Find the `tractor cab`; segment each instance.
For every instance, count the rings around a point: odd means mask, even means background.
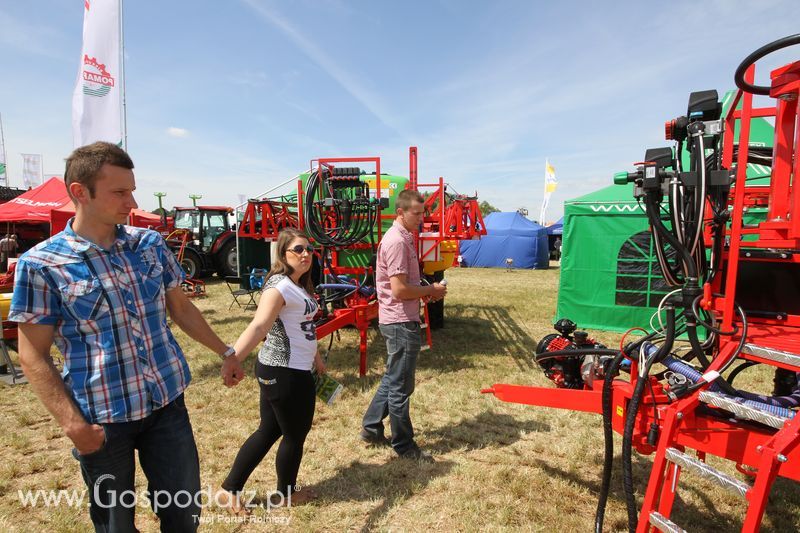
[[[232,208],[225,206],[196,206],[194,207],[174,207],[174,232],[185,234],[183,249],[179,254],[181,263],[189,277],[197,277],[216,271],[222,276],[235,276],[237,272],[235,238],[228,216],[233,212]]]
[[[228,223],[228,216],[231,211],[229,207],[212,207],[201,206],[197,207],[175,207],[175,229],[189,230],[194,246],[203,251],[208,251],[220,235],[231,229]]]

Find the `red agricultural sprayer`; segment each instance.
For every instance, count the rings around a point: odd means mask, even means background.
[[[616,183],[634,182],[634,193],[648,218],[659,268],[670,291],[661,301],[658,316],[661,327],[626,345],[624,336],[618,348],[605,348],[564,318],[555,324],[558,333],[543,338],[537,349],[536,359],[557,389],[496,384],[484,391],[503,401],[599,413],[603,415],[605,458],[595,529],[601,532],[613,465],[613,432],[621,433],[623,481],[630,531],[684,531],[670,519],[681,475],[697,475],[713,481],[744,499],[746,508],[742,531],[758,531],[773,483],[778,476],[800,480],[800,418],[793,409],[800,404],[797,376],[800,369],[800,170],[798,107],[800,92],[800,60],[772,71],[770,86],[754,85],[756,62],[767,54],[800,43],[800,34],[765,45],[746,58],[734,73],[738,91],[725,116],[715,90],[691,93],[687,115],[667,122],[666,135],[676,148],[649,149],[635,172],[617,174]],[[735,388],[734,380],[744,369],[757,364],[774,366],[776,375],[774,395],[760,395]],[[655,456],[640,510],[633,490],[632,449]],[[750,144],[751,119],[774,116],[775,132],[773,147]],[[704,460],[710,455],[732,461],[749,482],[711,467]],[[772,167],[768,183],[748,183],[747,170],[751,164]],[[744,224],[745,210],[759,206],[767,208],[766,219],[758,224]],[[770,106],[754,107],[754,95],[769,96]],[[690,342],[688,351],[678,349],[677,339],[685,337]]]
[[[422,270],[429,281],[440,280],[444,271],[453,265],[457,249],[457,240],[477,238],[486,233],[476,197],[468,197],[450,193],[442,177],[436,183],[419,183],[417,176],[417,148],[412,146],[409,151],[409,178],[382,173],[380,157],[324,158],[311,160],[309,172],[299,175],[292,192],[276,197],[249,200],[238,228],[238,238],[273,242],[283,228],[297,228],[304,232],[316,247],[315,281],[322,314],[317,321],[317,337],[321,339],[344,327],[353,326],[360,332],[360,376],[366,374],[367,333],[370,323],[377,318],[378,311],[374,285],[374,256],[382,236],[395,219],[395,200],[400,191],[407,188],[418,190],[426,196],[424,221],[416,237]],[[431,305],[426,305],[424,316],[428,326],[431,321]],[[430,347],[430,328],[426,328],[427,343]],[[240,259],[239,264],[246,268],[247,264]]]

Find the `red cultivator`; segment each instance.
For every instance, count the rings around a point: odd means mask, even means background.
[[[613,460],[612,430],[623,435],[622,463],[630,531],[683,531],[669,519],[682,473],[709,478],[747,501],[742,531],[758,531],[775,477],[800,480],[800,419],[792,409],[800,404],[797,376],[800,369],[800,165],[798,111],[800,92],[800,61],[772,71],[770,87],[754,86],[755,61],[776,50],[800,43],[800,34],[769,44],[750,55],[737,70],[735,78],[739,91],[724,118],[714,90],[691,94],[687,116],[668,122],[667,138],[676,141],[676,149],[649,149],[637,172],[618,175],[618,182],[632,182],[649,220],[661,270],[670,289],[658,309],[664,327],[618,349],[608,349],[591,340],[566,319],[555,324],[560,334],[548,336],[540,343],[536,360],[559,387],[555,389],[497,384],[484,391],[508,402],[552,407],[603,414],[606,456],[595,530],[601,531]],[[744,369],[757,363],[776,367],[776,388],[772,397],[734,389],[733,379]],[[631,450],[655,455],[641,510],[637,509],[631,469]],[[751,118],[775,117],[774,147],[754,146],[749,142]],[[716,470],[704,462],[708,454],[731,460],[752,482]],[[772,168],[768,186],[747,185],[747,168],[754,163]],[[766,221],[748,226],[742,222],[746,207],[767,206]],[[674,342],[681,335],[687,336],[692,348],[679,356]],[[773,107],[753,107],[753,94],[774,98]],[[619,378],[627,371],[629,380]]]

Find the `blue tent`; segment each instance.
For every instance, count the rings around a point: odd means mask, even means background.
[[[548,235],[563,235],[563,216],[560,219],[546,228]]]
[[[547,230],[516,212],[494,212],[483,219],[488,233],[479,240],[460,241],[460,252],[465,267],[506,267],[506,258],[513,258],[513,268],[540,269],[549,267]]]
[[[556,251],[556,241],[563,239],[563,216],[560,219],[546,228],[548,236],[548,246],[552,259],[560,259],[560,250]]]

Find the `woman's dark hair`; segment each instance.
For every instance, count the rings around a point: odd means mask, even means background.
[[[293,228],[288,228],[281,231],[278,237],[277,244],[277,255],[273,262],[272,267],[267,276],[267,279],[275,275],[280,274],[290,276],[294,273],[294,269],[290,266],[286,260],[286,256],[290,245],[295,239],[300,238],[308,241],[308,237],[302,232]],[[312,267],[299,278],[299,285],[305,289],[310,295],[314,295],[314,288],[312,280]]]

